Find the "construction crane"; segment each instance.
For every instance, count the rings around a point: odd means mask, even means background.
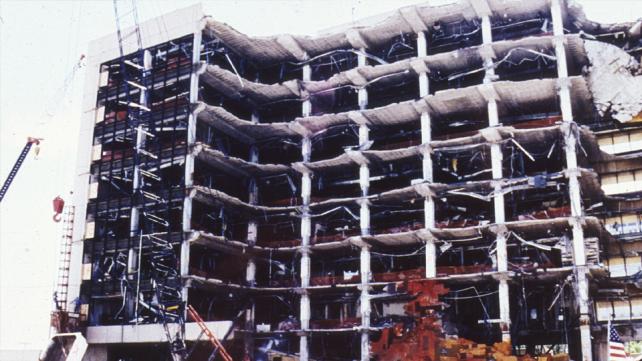
[[[190,317],[197,323],[201,330],[208,338],[210,342],[214,347],[212,354],[209,359],[211,360],[215,359],[216,353],[220,353],[224,361],[233,361],[232,357],[231,357],[222,344],[218,339],[207,326],[204,321],[195,309],[190,305],[188,305],[187,310]]]
[[[27,141],[20,154],[18,158],[5,181],[0,190],[0,202],[1,202],[9,188],[12,183],[30,150],[34,144],[39,145],[42,138],[27,137]]]

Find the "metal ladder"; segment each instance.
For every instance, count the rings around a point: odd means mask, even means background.
[[[162,179],[160,175],[162,146],[157,144],[157,154],[149,147],[154,144],[155,131],[149,106],[148,92],[151,85],[149,73],[151,66],[148,62],[143,48],[135,0],[121,1],[131,5],[127,11],[119,11],[119,0],[114,0],[114,7],[117,25],[121,65],[120,67],[127,100],[119,102],[127,106],[128,124],[136,134],[132,198],[132,206],[137,208],[140,219],[137,233],[139,238],[136,295],[136,319],[138,319],[138,306],[141,301],[140,285],[141,281],[142,255],[145,250],[143,245],[145,240],[152,245],[148,248],[149,262],[151,269],[151,279],[155,300],[152,304],[156,309],[157,318],[163,325],[173,358],[177,360],[181,359],[186,350],[184,339],[184,304],[181,292],[181,280],[177,269],[178,258],[170,241],[170,224],[162,215],[170,203],[153,190],[153,185],[161,183]],[[135,36],[137,43],[137,54],[134,62],[124,58],[124,41],[131,36]],[[124,17],[130,17],[132,30],[128,34],[123,34]],[[137,102],[131,101],[130,86],[140,90],[140,97]],[[178,333],[173,337],[167,323],[176,323],[180,325]],[[132,79],[131,74],[138,74],[139,83]]]
[[[73,231],[73,226],[75,214],[75,207],[72,205],[68,205],[64,207],[63,216],[63,230],[59,252],[59,263],[55,293],[56,310],[61,311],[67,311],[68,292],[71,255]]]

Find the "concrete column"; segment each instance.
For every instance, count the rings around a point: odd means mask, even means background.
[[[558,83],[561,113],[564,124],[565,142],[565,151],[567,166],[567,175],[569,182],[569,196],[571,207],[573,234],[573,254],[576,282],[574,286],[580,313],[580,334],[581,356],[583,361],[592,361],[592,355],[590,326],[589,295],[589,291],[582,224],[583,211],[581,203],[580,188],[578,179],[579,173],[577,166],[576,144],[577,140],[575,133],[576,125],[573,119],[566,56],[565,50],[562,12],[560,0],[551,0],[551,12],[554,36],[555,55],[557,59]]]
[[[486,14],[481,17],[482,23],[482,41],[484,46],[490,46],[492,43],[492,30],[491,25],[490,14]],[[493,59],[488,55],[494,53],[491,51],[484,51],[484,60],[485,74],[484,83],[488,83],[493,81],[495,74],[493,63]]]
[[[360,258],[361,292],[360,301],[361,321],[362,326],[361,341],[361,360],[366,361],[370,359],[370,353],[369,334],[371,307],[369,293],[370,265],[370,252],[368,246],[361,247]],[[368,201],[362,200],[360,207],[360,223],[361,233],[364,237],[370,234],[370,211]],[[362,186],[362,193],[365,197],[368,191],[369,181],[369,171],[367,165],[361,165],[360,172],[360,182]]]
[[[361,339],[361,360],[366,361],[370,360],[370,352],[369,333],[371,308],[368,288],[370,273],[370,252],[368,247],[362,247],[360,255],[361,296],[360,299],[361,305],[360,309],[361,313],[362,328]],[[370,213],[369,204],[364,198],[360,205],[360,224],[361,234],[365,236],[370,234]],[[368,196],[370,181],[370,172],[367,164],[360,164],[360,177],[359,181],[363,198]],[[367,110],[368,102],[368,95],[366,87],[358,89],[358,102],[360,110]],[[359,128],[359,143],[360,147],[364,146],[369,140],[369,130],[366,124],[361,124]],[[361,53],[358,56],[358,66],[366,66],[365,49],[361,49]]]
[[[370,252],[367,246],[361,247],[360,261],[361,293],[360,301],[361,305],[360,309],[361,313],[362,328],[361,339],[361,361],[370,361],[370,350],[369,333],[371,309],[371,304],[368,291],[370,274]]]
[[[493,179],[497,182],[494,187],[495,195],[493,198],[494,206],[494,223],[500,225],[505,223],[505,201],[502,193],[502,188],[499,182],[503,177],[502,163],[503,155],[499,143],[491,143],[491,155],[492,173]],[[503,341],[510,342],[510,303],[509,290],[506,277],[500,278],[498,297],[499,297],[500,319],[500,325]],[[508,271],[507,248],[507,241],[504,231],[499,231],[496,236],[496,257],[497,271],[505,273]],[[498,126],[498,118],[496,101],[493,99],[488,102],[489,126]]]
[[[367,109],[368,99],[367,88],[363,87],[358,89],[358,103],[361,110]],[[365,55],[365,49],[360,49],[361,51],[358,55],[358,67],[362,67],[367,65],[367,59]]]
[[[300,361],[309,361],[309,345],[308,336],[306,332],[309,328],[311,311],[309,294],[307,289],[310,283],[310,250],[309,250],[311,234],[311,220],[309,212],[309,207],[311,196],[311,174],[305,171],[302,175],[302,181],[301,194],[303,206],[303,212],[301,222],[301,246],[300,250],[301,254],[300,268],[301,276],[301,287],[302,291],[300,301],[300,320],[301,330],[305,332],[300,336]],[[303,162],[309,162],[311,158],[312,146],[311,139],[307,137],[302,140],[302,158]],[[311,115],[311,101],[308,99],[302,103],[302,115],[305,117]],[[303,68],[303,81],[311,81],[311,67],[307,63]]]
[[[309,116],[311,113],[311,103],[310,99],[307,99],[303,101],[302,106],[302,114],[305,118],[305,116]],[[303,74],[303,82],[307,82],[311,80],[311,66],[309,65],[305,65],[302,70]]]
[[[432,278],[436,277],[437,273],[436,261],[437,261],[436,247],[435,240],[431,237],[426,241],[425,250],[425,278]],[[431,229],[435,227],[435,206],[433,197],[429,196],[424,199],[424,223],[426,229]]]
[[[310,286],[310,253],[309,248],[311,232],[311,219],[308,212],[308,207],[304,206],[305,211],[302,218],[301,231],[302,244],[301,249],[301,286],[302,292],[300,302],[300,318],[301,330],[305,331],[309,330],[310,319],[311,315],[310,300],[307,288]],[[300,338],[300,360],[309,360],[308,335],[304,333]],[[305,197],[309,199],[309,195]]]
[[[556,58],[558,74],[558,78],[568,78],[568,73],[567,64],[565,52],[564,41],[563,20],[562,16],[560,0],[551,0],[551,14],[553,29]]]
[[[248,246],[252,247],[256,245],[258,228],[257,221],[253,218],[248,222],[247,241]],[[252,177],[249,181],[248,198],[249,204],[258,205],[258,187],[256,178]],[[255,285],[255,279],[256,267],[254,257],[249,257],[246,272],[246,280],[248,284],[252,286]],[[258,163],[259,159],[259,152],[256,145],[251,145],[249,153],[249,162],[254,163]],[[257,114],[253,112],[252,117],[252,123],[257,124],[260,122]]]
[[[193,187],[194,156],[190,149],[196,142],[196,131],[197,115],[193,112],[188,116],[187,137],[187,141],[188,151],[186,156],[185,171],[185,188]],[[200,50],[202,39],[202,32],[200,28],[194,33],[194,37],[192,51],[192,58],[193,70],[190,77],[190,92],[189,99],[190,103],[195,103],[198,101],[199,75],[197,72],[197,67],[200,63]],[[184,201],[183,212],[183,230],[186,232],[191,231],[192,202],[190,197],[186,196]]]
[[[137,206],[131,208],[130,229],[130,236],[134,237],[138,234],[139,226],[140,208]],[[146,134],[147,129],[142,125],[138,125],[137,129],[135,150],[138,154],[138,151],[145,148]],[[134,165],[132,180],[133,193],[135,194],[139,192],[141,185],[141,174],[139,165]],[[143,54],[143,68],[142,72],[143,76],[143,82],[145,82],[146,73],[151,69],[152,57],[151,53],[146,49]],[[148,106],[148,97],[147,90],[142,83],[143,88],[140,88],[140,93],[138,103],[144,106]]]
[[[497,224],[505,223],[505,203],[501,185],[499,182],[503,177],[502,162],[503,158],[500,143],[491,143],[490,148],[491,154],[492,176],[496,183],[494,186],[495,196],[493,197],[494,209],[494,222]],[[500,311],[500,327],[502,331],[502,340],[510,342],[510,301],[506,276],[500,276],[499,290],[498,294]],[[508,272],[507,249],[507,244],[504,232],[498,232],[496,239],[496,256],[497,272]],[[493,42],[492,37],[492,27],[489,10],[485,9],[483,14],[481,14],[482,39],[484,47],[491,47]],[[495,78],[494,62],[492,57],[493,51],[484,51],[484,65],[485,71],[484,84],[490,84]],[[489,127],[495,127],[499,126],[499,120],[496,99],[492,98],[488,100],[487,108],[489,123]]]
[[[484,14],[480,14],[481,19],[481,23],[482,37],[483,44],[488,44],[492,43],[492,30],[490,18],[490,14],[484,10]]]
[[[500,327],[502,334],[502,341],[510,342],[510,317],[509,294],[509,289],[507,279],[507,277],[503,277],[499,279],[498,292],[498,296],[500,300]],[[506,303],[506,305],[502,307],[501,303]]]
[[[256,286],[256,262],[253,255],[250,255],[247,262],[246,271],[246,282],[248,286]],[[255,247],[258,234],[258,227],[256,219],[253,218],[248,221],[247,239],[247,243],[250,248]],[[255,327],[255,302],[252,297],[249,307],[245,312],[245,329],[254,331]],[[256,178],[252,177],[249,181],[248,196],[249,204],[258,204],[258,187]],[[244,342],[245,354],[254,359],[254,339],[251,333],[244,334]],[[259,163],[259,152],[256,145],[251,145],[249,153],[249,161],[252,163]],[[252,123],[258,124],[260,120],[256,112],[252,114]]]
[[[128,272],[136,273],[129,276],[132,278],[136,277],[136,286],[134,304],[135,319],[138,320],[138,300],[140,289],[140,272],[143,242],[142,236],[139,232],[140,228],[140,206],[135,205],[131,208],[130,219],[130,238],[137,237],[138,243],[137,247],[132,246],[128,251]],[[135,163],[132,176],[132,191],[135,196],[140,192],[141,184],[141,174],[139,165]],[[138,125],[137,129],[135,150],[137,154],[140,149],[145,149],[146,134],[146,130],[142,125]],[[145,50],[143,54],[143,80],[146,74],[151,68],[152,55],[149,51]],[[148,95],[146,89],[140,88],[139,105],[148,106]],[[136,154],[135,157],[139,156]]]
[[[589,270],[587,266],[583,265],[579,265],[575,267],[576,288],[575,293],[580,314],[579,322],[580,334],[580,341],[582,353],[581,356],[583,361],[591,361],[592,357],[591,324],[591,320],[589,304],[589,281],[588,276]]]
[[[188,149],[185,164],[185,188],[187,189],[193,186],[193,178],[195,158],[191,150],[196,142],[196,130],[197,116],[193,111],[188,117],[187,136],[187,145]],[[199,76],[197,72],[197,65],[200,64],[200,51],[202,39],[202,30],[200,24],[193,34],[192,55],[192,62],[193,68],[190,78],[190,90],[189,99],[190,103],[196,103],[198,100],[199,80]],[[186,194],[183,204],[183,211],[182,228],[184,233],[191,232],[192,204],[192,199]],[[182,277],[188,276],[189,272],[190,246],[188,241],[184,240],[181,245],[180,264],[181,264],[180,271]],[[188,303],[188,290],[185,286],[182,290],[183,302]]]
[[[301,225],[301,259],[300,263],[301,281],[301,287],[302,291],[300,301],[300,320],[301,330],[305,332],[309,329],[311,311],[310,306],[310,300],[307,288],[310,286],[310,253],[309,248],[311,229],[311,222],[307,206],[304,206],[304,212]],[[300,361],[309,360],[308,337],[307,333],[300,336]],[[309,200],[309,195],[307,197]]]
[[[426,182],[433,182],[433,164],[431,156],[431,152],[428,146],[432,139],[431,122],[430,114],[425,110],[420,116],[421,134],[421,139],[422,143],[425,147],[422,151],[422,166],[423,180]],[[432,238],[426,241],[425,252],[425,278],[436,278],[436,259],[437,259],[435,242]],[[435,204],[432,196],[427,196],[424,201],[424,229],[430,229],[435,227]],[[427,56],[427,47],[428,45],[425,32],[419,32],[417,35],[417,41],[418,57],[421,58]],[[422,98],[429,95],[429,81],[427,72],[423,72],[419,74],[419,96]]]

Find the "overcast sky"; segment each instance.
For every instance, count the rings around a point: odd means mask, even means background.
[[[58,195],[67,196],[72,185],[79,117],[83,70],[72,71],[89,41],[116,30],[111,0],[93,1],[22,1],[0,0],[0,181],[4,181],[28,136],[44,137],[37,160],[31,153],[0,207],[0,349],[40,349],[47,340],[51,298],[57,266],[57,251],[61,236],[60,225],[51,221],[52,211],[51,200]],[[312,34],[321,29],[395,9],[419,1],[397,0],[230,0],[204,2],[205,12],[247,34],[264,35],[279,33]],[[602,22],[632,21],[642,16],[642,1],[634,0],[579,0],[590,19]],[[140,22],[192,4],[197,1],[143,1],[138,2]]]

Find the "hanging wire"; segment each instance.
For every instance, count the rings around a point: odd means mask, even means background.
[[[407,257],[414,256],[425,253],[425,249],[425,245],[410,253],[398,254],[394,254],[386,253],[371,251],[369,252],[373,255],[387,257]]]

